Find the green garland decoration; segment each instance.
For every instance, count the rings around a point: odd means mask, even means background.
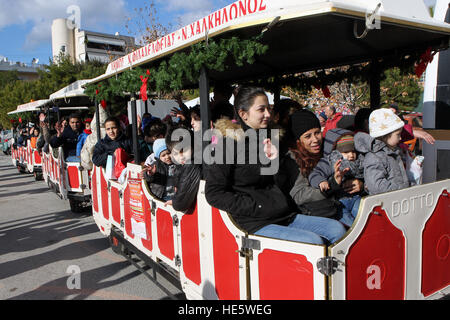
[[[139,92],[142,82],[140,76],[149,77],[148,86],[154,91],[162,93],[178,91],[184,88],[185,84],[198,82],[200,71],[203,65],[210,70],[221,72],[226,70],[227,65],[233,65],[242,66],[246,63],[253,64],[258,56],[264,55],[268,51],[268,46],[260,42],[258,38],[254,38],[249,40],[241,40],[235,36],[229,39],[222,39],[218,41],[211,40],[207,43],[203,42],[193,45],[189,52],[174,53],[168,61],[164,60],[157,66],[151,68],[147,71],[139,67],[127,70],[116,77],[109,78],[100,84],[93,84],[87,85],[85,92],[93,101],[96,97],[98,101],[104,100],[109,101],[115,96],[123,96],[130,93],[135,93]]]
[[[85,92],[92,100],[97,96],[98,101],[104,100],[109,101],[116,96],[123,96],[132,92],[138,93],[142,84],[140,76],[149,77],[148,88],[159,93],[165,93],[182,90],[186,84],[197,82],[200,75],[200,71],[203,65],[209,70],[221,72],[226,70],[228,65],[242,66],[246,63],[253,64],[258,56],[264,55],[268,49],[268,45],[262,44],[259,36],[245,41],[234,37],[229,39],[222,39],[218,41],[209,40],[209,43],[203,42],[193,45],[189,52],[174,53],[169,60],[164,60],[158,65],[146,70],[139,67],[127,70],[121,74],[104,81],[100,84],[88,85]],[[370,62],[351,66],[284,75],[276,77],[272,76],[243,82],[239,84],[260,86],[274,93],[276,89],[288,86],[297,91],[306,94],[316,87],[324,87],[345,81],[352,83],[370,80],[371,70]],[[414,73],[414,67],[420,59],[420,52],[387,57],[379,61],[380,71],[395,67],[400,69],[401,74],[409,74]],[[383,79],[383,71],[381,75]]]

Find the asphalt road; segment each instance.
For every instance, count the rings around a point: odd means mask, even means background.
[[[36,182],[32,175],[19,173],[12,165],[11,158],[2,154],[0,158],[0,299],[27,300],[150,300],[170,299],[168,293],[161,289],[141,273],[123,257],[114,253],[109,246],[109,242],[99,231],[90,213],[78,214],[71,213],[68,201],[60,200],[47,186],[43,181]],[[161,277],[157,277],[164,288],[177,297],[183,297],[180,291]]]

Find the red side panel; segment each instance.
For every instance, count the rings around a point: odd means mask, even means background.
[[[42,159],[38,151],[34,151],[34,164],[42,164]]]
[[[147,249],[151,251],[153,250],[152,239],[151,217],[151,208],[148,199],[144,196],[146,195],[142,194],[142,199],[144,211],[144,218],[146,230],[147,238],[147,240],[143,239],[141,239],[143,246]]]
[[[350,300],[375,300],[379,299],[388,300],[399,300],[404,299],[405,285],[405,239],[403,233],[392,225],[385,212],[380,207],[376,207],[369,217],[367,223],[358,239],[355,242],[350,249],[346,259],[346,297]]]
[[[224,223],[218,209],[214,208],[212,210],[213,247],[216,292],[220,300],[240,300],[239,285],[239,253],[237,252],[239,249],[236,240]]]
[[[109,211],[108,196],[108,192],[107,183],[103,174],[103,170],[100,170],[101,180],[100,179],[101,189],[101,200],[103,215],[105,219],[109,220]]]
[[[428,296],[450,285],[450,261],[449,257],[450,247],[450,197],[448,192],[444,191],[443,195],[440,196],[437,205],[433,214],[427,222],[423,231],[422,266],[422,292],[424,296]]]
[[[73,166],[68,166],[67,168],[69,180],[69,184],[71,188],[76,189],[80,187],[79,176],[79,171],[77,167]]]
[[[192,213],[186,214],[182,217],[180,227],[181,228],[182,252],[183,269],[186,277],[199,286],[201,283],[200,256],[199,242],[198,231],[198,207],[196,206]]]
[[[258,260],[259,264],[259,275],[260,299],[265,300],[314,300],[314,284],[313,273],[314,275],[313,265],[302,255],[270,250],[264,250],[259,256]]]
[[[94,212],[98,212],[98,196],[97,179],[97,175],[96,177],[97,171],[98,170],[95,166],[93,170],[91,185],[92,183],[92,200],[93,208]]]
[[[58,169],[55,161],[52,156],[52,163],[53,179],[56,183],[58,180],[58,176],[57,171]]]
[[[175,255],[174,252],[173,226],[173,221],[170,213],[162,209],[158,209],[156,213],[158,243],[159,251],[166,257],[171,260],[173,260]]]
[[[134,239],[134,234],[132,233],[131,218],[130,198],[130,188],[131,187],[127,186],[124,191],[124,213],[125,227],[125,231],[127,235],[128,236],[133,239]]]
[[[121,217],[120,212],[120,199],[119,192],[117,188],[112,187],[111,190],[111,213],[113,218],[116,223],[120,224]]]

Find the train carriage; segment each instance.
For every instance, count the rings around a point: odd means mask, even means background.
[[[19,172],[25,172],[30,173],[34,175],[36,180],[42,180],[42,162],[41,153],[37,149],[32,147],[31,142],[27,140],[27,146],[12,145],[11,150],[13,165],[18,168]],[[33,101],[29,103],[18,106],[16,110],[8,113],[8,115],[11,115],[29,112],[37,112],[44,106],[48,103],[48,99],[42,99],[44,100]]]
[[[329,246],[287,241],[249,234],[238,226],[229,214],[209,205],[205,197],[205,181],[201,181],[195,206],[186,213],[178,212],[153,196],[146,181],[141,178],[142,166],[129,162],[124,183],[108,178],[104,168],[96,167],[90,172],[83,170],[79,163],[65,162],[61,147],[56,154],[50,147],[50,153],[42,153],[42,173],[46,183],[63,198],[71,200],[76,211],[78,202],[91,200],[93,217],[101,233],[110,240],[112,249],[128,258],[135,255],[156,270],[172,279],[172,283],[180,287],[188,299],[254,300],[279,299],[305,300],[346,299],[438,299],[450,293],[450,198],[450,172],[444,172],[428,160],[425,184],[402,190],[363,198],[355,221],[341,240]],[[301,72],[365,63],[370,66],[369,81],[372,109],[380,106],[380,74],[383,69],[398,63],[407,63],[410,57],[418,57],[429,49],[443,52],[449,48],[450,25],[431,18],[422,0],[333,1],[317,0],[240,0],[109,64],[106,73],[95,79],[61,89],[48,100],[59,105],[81,105],[79,98],[86,99],[83,92],[68,94],[86,83],[96,84],[136,67],[155,67],[178,52],[188,52],[193,45],[199,42],[237,37],[244,40],[256,37],[269,46],[267,52],[250,64],[226,66],[225,70],[202,70],[198,83],[184,79],[185,88],[199,87],[203,129],[209,126],[209,83],[228,82],[240,84],[270,77],[275,78],[275,100],[279,99],[280,87],[285,77],[292,77]],[[11,149],[13,164],[31,172],[37,170],[38,159],[29,147]],[[429,126],[444,140],[441,145],[448,145],[450,128]],[[133,131],[137,133],[136,118],[136,99],[131,99]],[[439,151],[433,150],[434,158],[439,158]],[[134,150],[137,155],[137,141]]]
[[[152,196],[146,182],[138,177],[143,167],[128,162],[126,181],[122,184],[105,178],[105,170],[96,166],[91,175],[93,216],[102,234],[110,238],[113,248],[125,255],[134,254],[153,266],[161,266],[176,277],[188,299],[436,299],[450,293],[450,273],[449,244],[450,180],[446,179],[393,192],[363,198],[355,222],[342,239],[329,246],[286,241],[248,234],[235,223],[230,215],[209,205],[204,196],[205,181],[201,182],[195,208],[187,213],[177,212]],[[385,0],[375,1],[272,1],[266,0],[248,1],[240,0],[168,36],[110,64],[105,74],[91,81],[96,83],[138,66],[152,66],[174,53],[200,41],[237,36],[243,40],[262,33],[270,49],[252,65],[231,66],[224,71],[203,70],[199,81],[202,115],[208,114],[209,81],[230,81],[237,83],[266,75],[276,76],[364,62],[372,64],[370,84],[372,108],[379,106],[380,61],[407,56],[427,49],[444,50],[449,46],[450,26],[430,17],[422,1]],[[210,123],[202,118],[204,125]]]
[[[91,199],[90,186],[90,173],[81,166],[80,162],[72,161],[66,161],[63,152],[63,147],[59,147],[56,153],[51,146],[49,153],[44,155],[44,178],[48,185],[53,190],[63,199],[69,201],[72,212],[79,212],[90,203]],[[50,95],[49,102],[57,107],[59,112],[64,111],[68,111],[72,112],[77,111],[86,111],[91,103],[90,99],[85,95],[82,86],[89,80],[79,80],[65,87]]]

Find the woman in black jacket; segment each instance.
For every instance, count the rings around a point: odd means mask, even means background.
[[[111,117],[105,120],[105,125],[106,135],[104,139],[100,140],[95,146],[93,154],[92,161],[96,166],[106,168],[107,161],[108,155],[113,155],[116,149],[121,148],[129,155],[133,154],[132,153],[132,142],[130,139],[126,138],[121,129],[120,124],[118,118]]]
[[[223,162],[206,165],[206,198],[209,204],[230,214],[238,225],[248,233],[288,240],[318,244],[325,243],[323,236],[331,242],[336,240],[342,236],[345,230],[339,222],[332,222],[332,227],[326,235],[316,233],[315,230],[308,229],[310,217],[319,220],[323,218],[299,215],[292,209],[286,197],[274,182],[274,175],[263,175],[261,170],[267,167],[268,160],[277,161],[275,148],[271,147],[271,139],[264,139],[267,135],[271,116],[267,96],[262,88],[241,88],[235,99],[235,109],[241,124],[236,124],[228,120],[220,120],[216,125],[216,129],[222,132],[224,142],[216,147],[216,154],[222,150],[217,150],[222,145],[228,148],[223,147]],[[236,152],[227,147],[244,143],[245,151],[244,161],[237,161],[242,159],[242,153]],[[250,161],[254,154],[259,155],[265,154],[266,158],[259,156],[255,161]],[[226,143],[227,139],[234,139],[234,143]],[[256,134],[257,139],[248,138]],[[230,158],[235,161],[230,163]]]

